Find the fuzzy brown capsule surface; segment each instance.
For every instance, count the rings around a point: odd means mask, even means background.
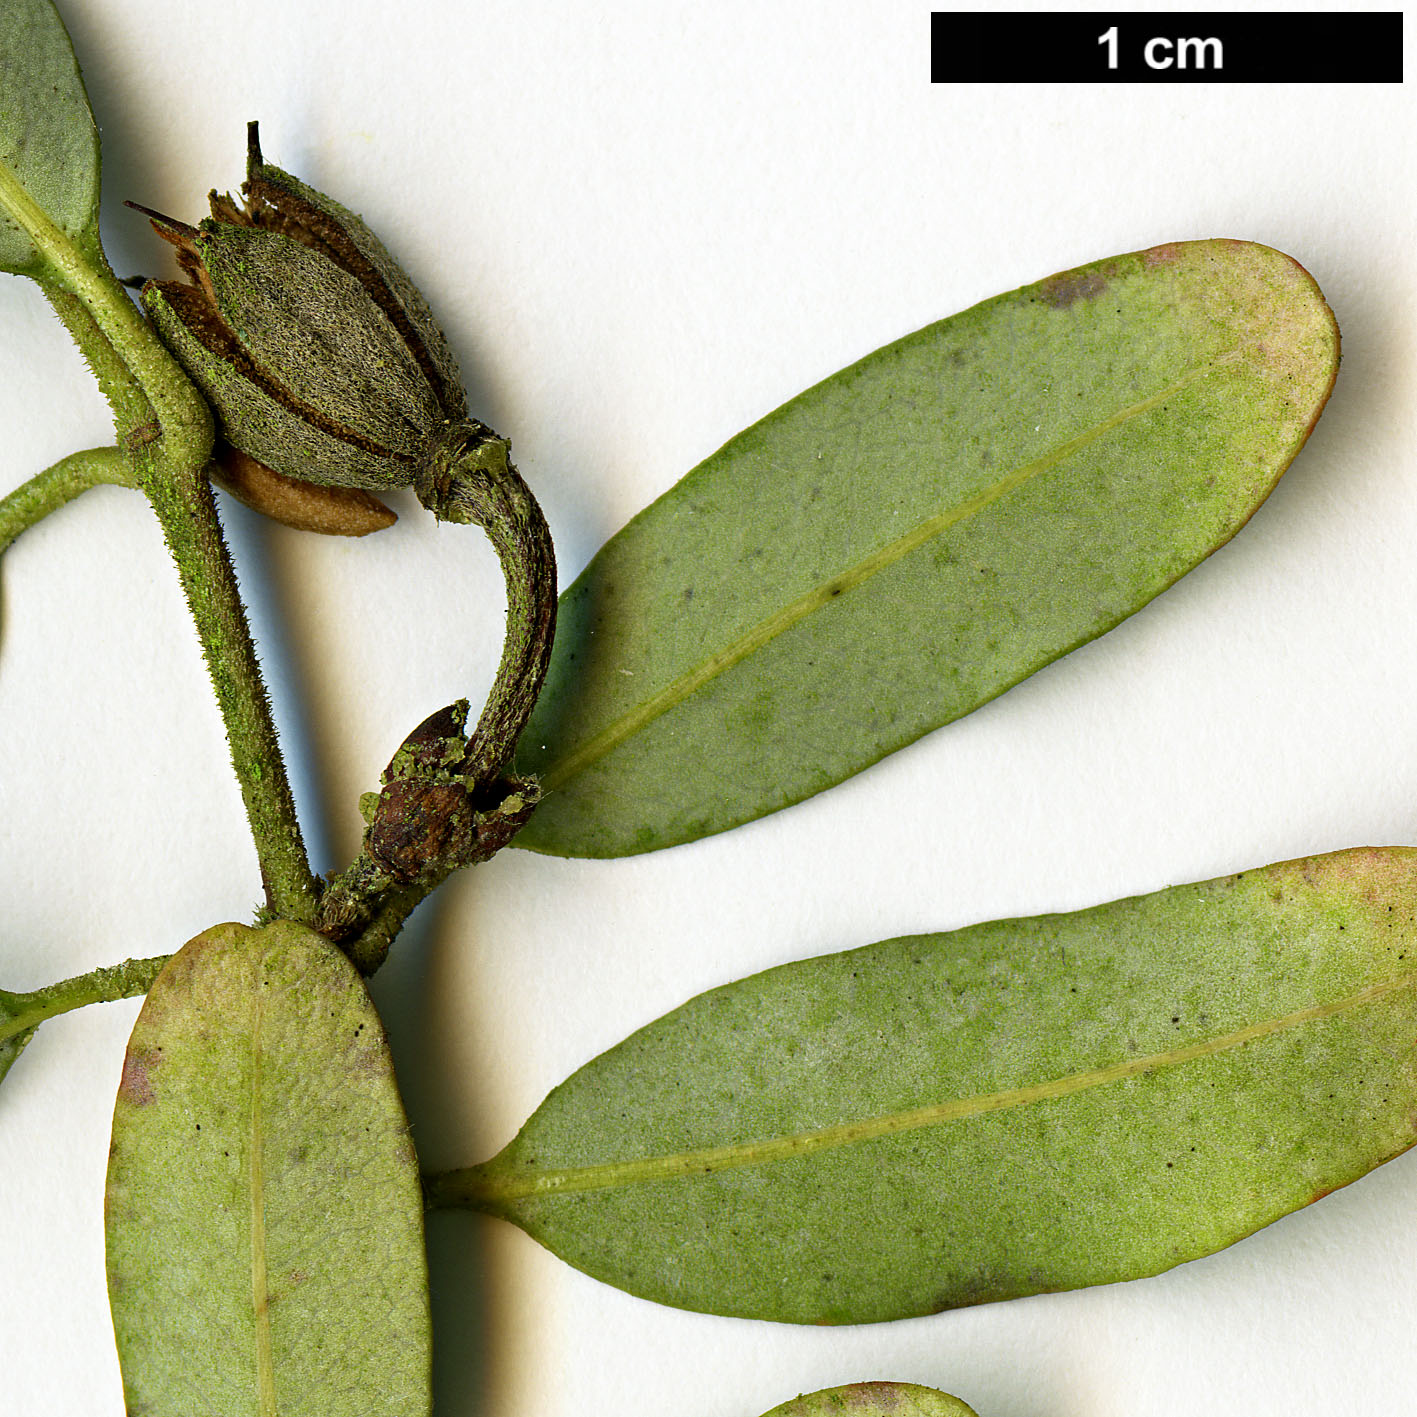
[[[454,357],[422,297],[361,218],[263,159],[254,122],[248,133],[248,170],[240,204],[228,195],[210,193],[211,216],[194,227],[146,210],[157,232],[176,247],[187,281],[149,281],[143,288],[144,307],[159,334],[212,404],[227,443],[288,479],[373,492],[421,484],[440,434],[468,418]]]

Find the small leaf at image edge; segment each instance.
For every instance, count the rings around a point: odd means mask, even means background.
[[[826,1389],[799,1397],[773,1409],[764,1417],[831,1417],[835,1414],[845,1414],[849,1417],[977,1417],[973,1409],[957,1398],[936,1390],[912,1384],[888,1382],[871,1382]]]
[[[6,0],[0,7],[0,157],[49,218],[76,243],[94,234],[98,218],[100,172],[99,137],[67,32],[50,0]],[[0,210],[0,270],[26,274],[40,274],[45,266],[28,235]]]

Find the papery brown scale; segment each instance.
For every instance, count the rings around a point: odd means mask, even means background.
[[[362,536],[395,524],[397,515],[364,489],[318,485],[282,475],[228,444],[220,444],[215,452],[211,472],[212,481],[247,506],[293,529],[329,535]]]
[[[365,849],[374,862],[402,884],[417,881],[431,863],[464,860],[476,838],[476,817],[467,791],[459,784],[400,779],[386,785],[381,791],[375,819],[366,832]]]

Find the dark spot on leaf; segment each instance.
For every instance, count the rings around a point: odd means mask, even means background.
[[[1107,281],[1099,272],[1071,272],[1056,276],[1042,283],[1041,289],[1044,299],[1054,308],[1068,308],[1079,299],[1090,300],[1101,294],[1107,287]]]
[[[1170,264],[1177,260],[1181,254],[1181,248],[1179,243],[1167,243],[1149,249],[1142,253],[1144,265],[1149,269]]]
[[[155,1051],[138,1050],[129,1052],[124,1061],[123,1072],[118,1094],[121,1099],[133,1105],[142,1106],[151,1104],[155,1099],[151,1078],[151,1070],[159,1061]]]

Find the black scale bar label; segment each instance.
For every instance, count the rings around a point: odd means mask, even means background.
[[[935,11],[931,17],[931,77],[933,82],[1160,82],[1397,83],[1402,81],[1402,12],[955,12]]]

